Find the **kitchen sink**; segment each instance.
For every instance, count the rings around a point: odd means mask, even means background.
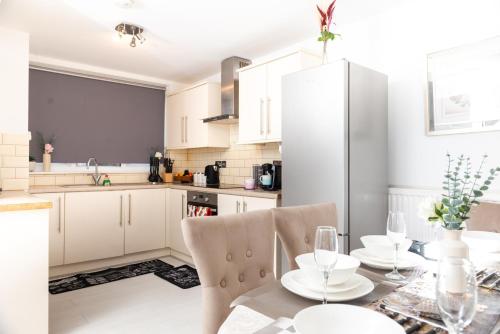
[[[104,186],[101,184],[97,185],[93,184],[81,184],[75,185],[77,184],[69,185],[62,185],[62,187],[67,188],[77,188],[92,187],[103,188],[108,187],[129,186],[134,187],[132,186],[152,185],[151,183],[145,182],[142,182],[138,183],[113,183],[109,186]]]
[[[62,185],[62,187],[67,188],[73,188],[90,187],[102,187],[102,185],[95,186],[97,185],[93,184],[75,184],[73,185]]]

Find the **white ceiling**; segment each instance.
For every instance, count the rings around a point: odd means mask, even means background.
[[[0,4],[0,26],[30,32],[30,52],[36,55],[49,57],[169,80],[190,83],[218,72],[221,59],[235,55],[252,59],[317,35],[318,27],[314,0],[135,0],[134,7],[126,9],[116,5],[124,0],[3,0]],[[340,25],[373,15],[396,5],[401,0],[337,0],[336,22]],[[133,23],[144,27],[147,42],[134,48],[129,47],[126,41],[117,39],[113,28],[122,21]]]

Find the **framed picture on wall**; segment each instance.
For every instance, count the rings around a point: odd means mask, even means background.
[[[427,134],[436,135],[500,130],[500,36],[494,38],[450,49],[429,54],[427,58],[427,87],[428,101],[426,123]]]

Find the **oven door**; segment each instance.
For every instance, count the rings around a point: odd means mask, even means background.
[[[209,204],[189,201],[187,203],[187,217],[193,217],[212,216],[216,216],[217,214],[217,207],[218,206]]]

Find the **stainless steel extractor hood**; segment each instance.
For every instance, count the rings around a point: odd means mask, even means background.
[[[209,122],[227,124],[237,123],[239,111],[239,76],[237,70],[251,64],[250,60],[238,57],[231,57],[222,61],[221,68],[221,114],[219,115],[203,119],[203,122]]]

